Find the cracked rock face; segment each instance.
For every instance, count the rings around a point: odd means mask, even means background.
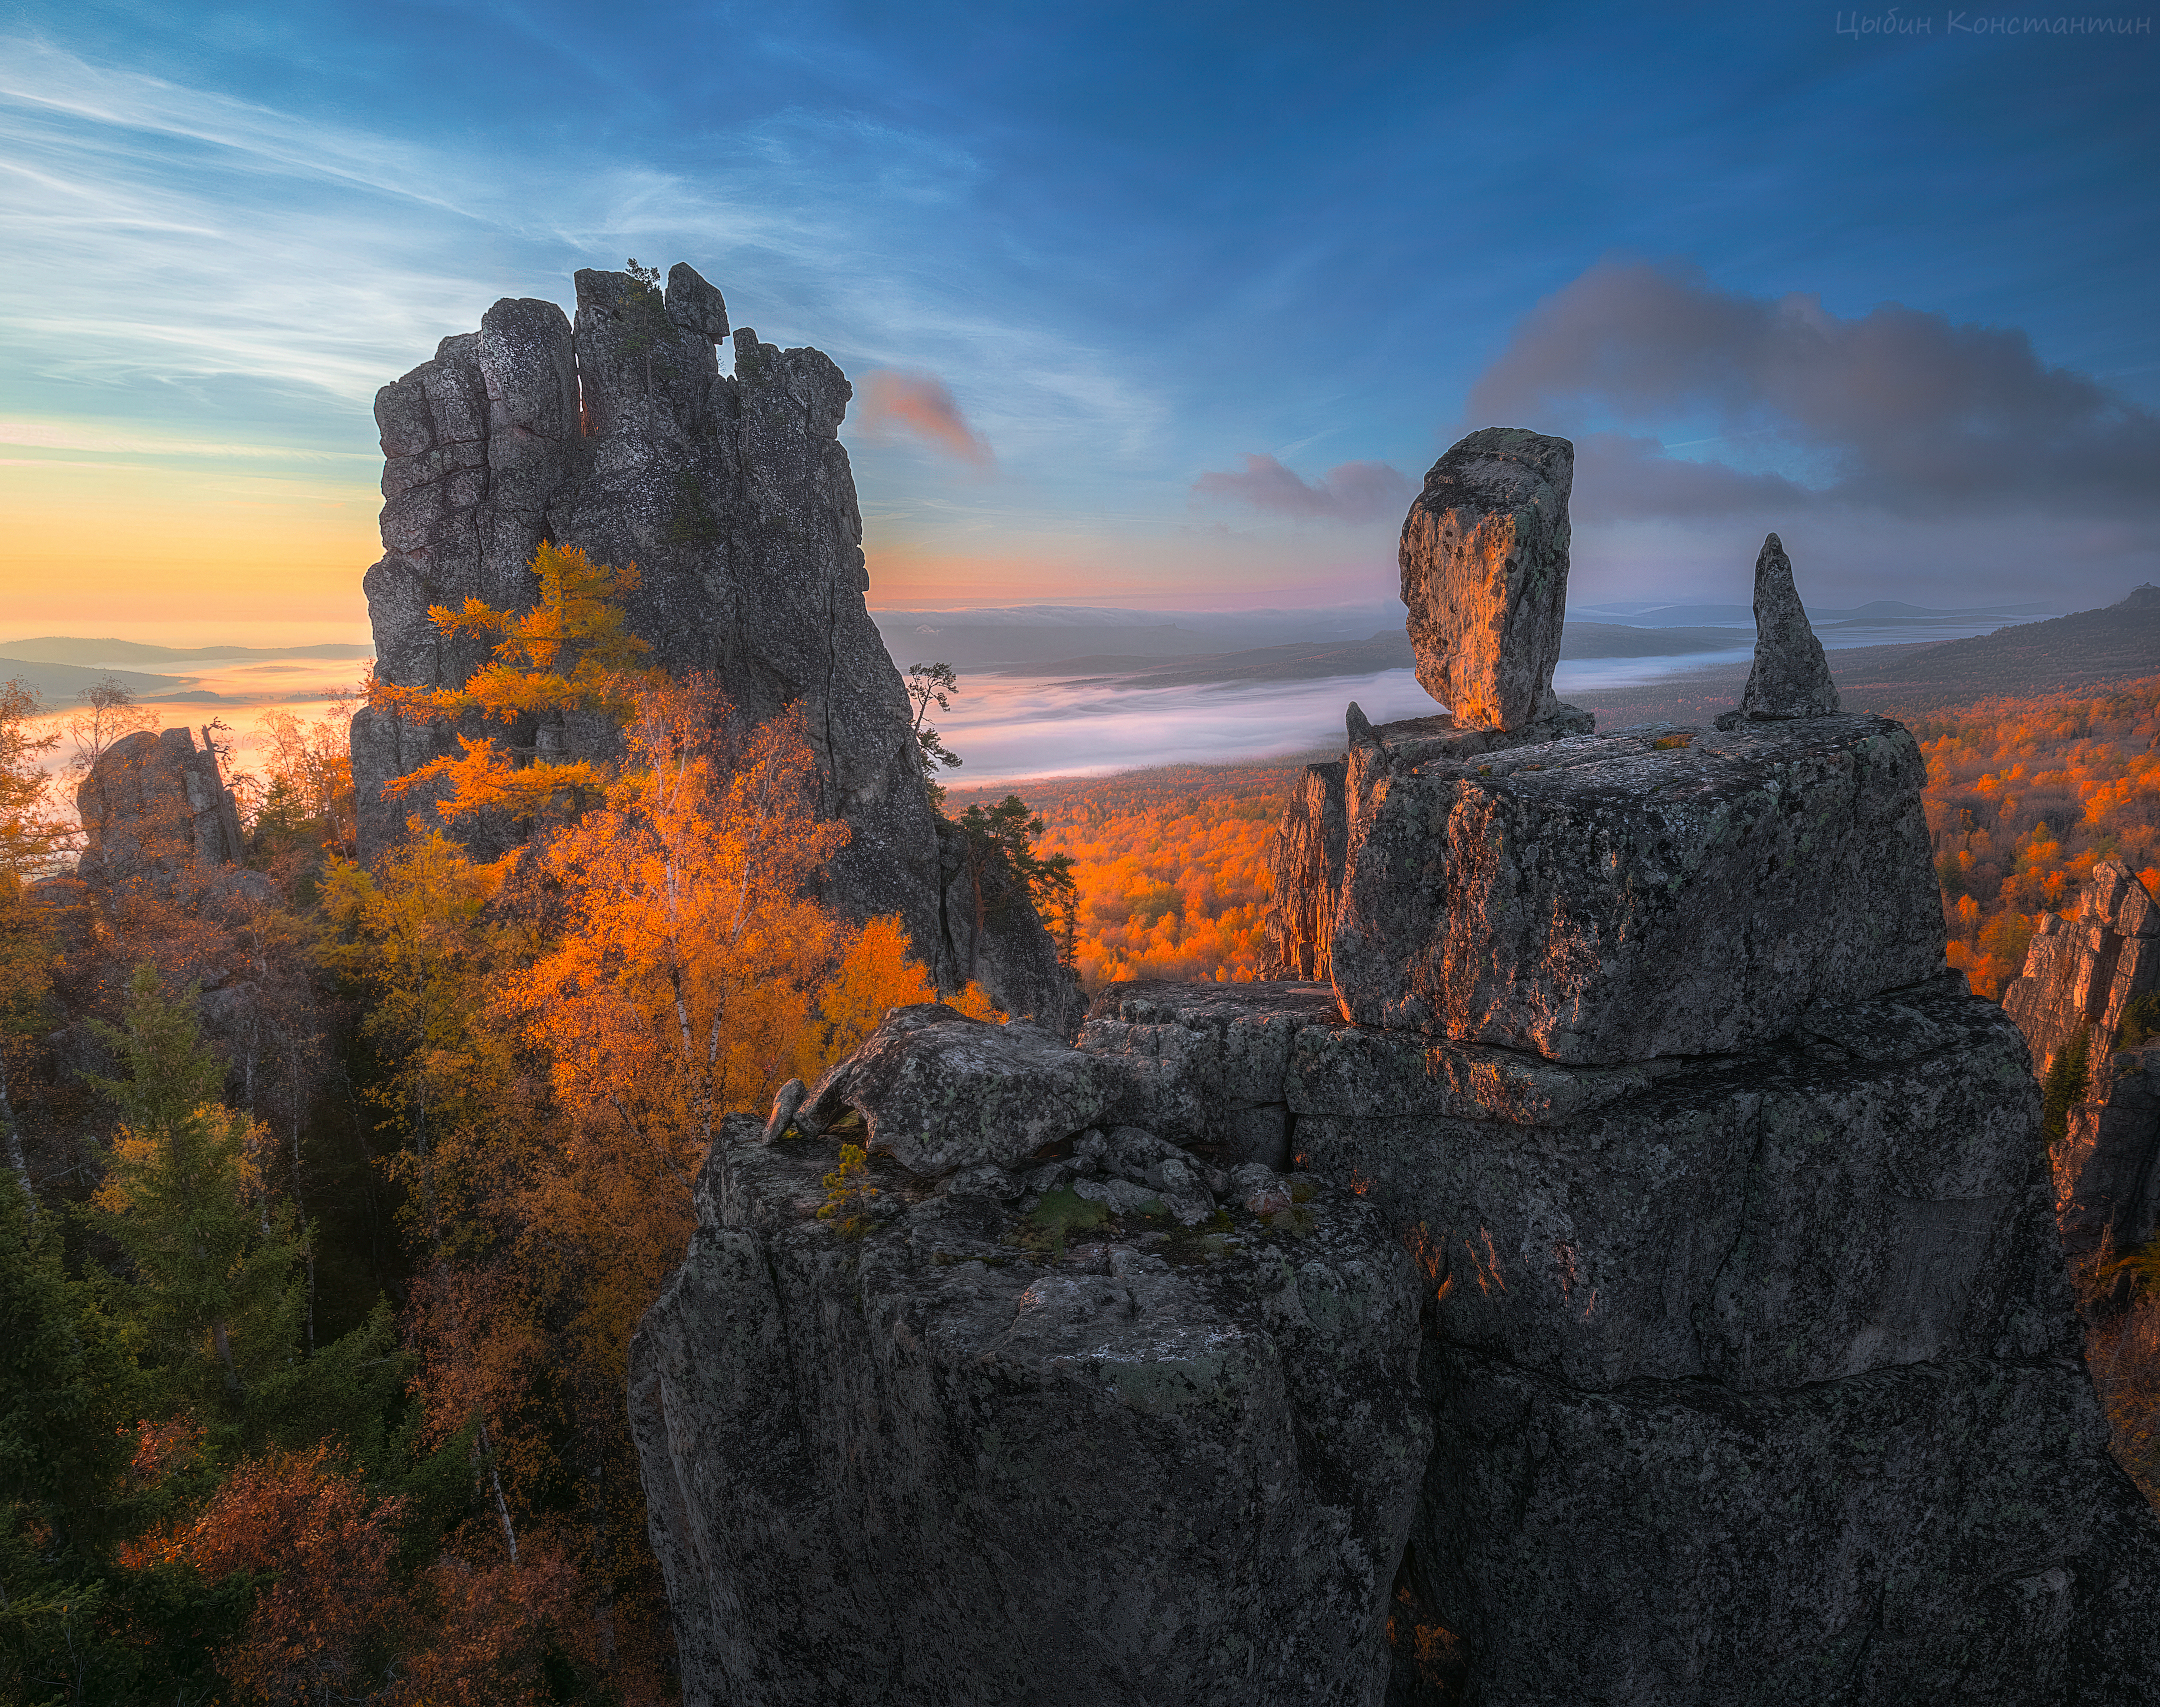
[[[1746,720],[1776,720],[1820,717],[1839,713],[1840,701],[1823,648],[1814,633],[1794,584],[1792,565],[1776,533],[1768,534],[1756,564],[1753,607],[1758,632],[1752,666],[1737,713],[1720,719],[1720,727]]]
[[[443,340],[435,357],[381,390],[375,404],[384,452],[383,557],[365,577],[381,676],[400,685],[457,686],[485,659],[481,642],[444,640],[427,618],[429,605],[530,608],[535,583],[526,566],[542,540],[584,548],[596,562],[639,565],[642,585],[625,599],[631,627],[670,673],[707,673],[754,722],[800,703],[819,762],[822,810],[847,822],[853,834],[828,873],[828,898],[855,920],[897,912],[942,989],[979,977],[1005,1008],[1066,1027],[1074,1004],[1050,939],[1026,901],[998,907],[978,934],[973,905],[952,907],[939,829],[920,781],[904,686],[867,612],[860,518],[848,458],[836,435],[853,391],[836,364],[814,348],[778,349],[730,322],[720,290],[680,263],[661,292],[622,272],[579,271],[575,322],[551,301],[503,299],[486,313],[479,332]],[[380,785],[456,747],[452,725],[418,726],[360,711],[352,732],[362,851],[370,859],[397,839],[420,799],[384,800]],[[608,755],[616,738],[611,726],[573,716],[564,735],[567,757]],[[732,336],[733,374],[720,373],[714,344]],[[514,743],[534,744],[528,723],[511,729]]]
[[[1887,718],[1845,717],[1713,733],[1650,730],[1509,749],[1478,762],[1443,760],[1389,770],[1351,810],[1330,970],[1346,1016],[1367,1023],[1534,1051],[1558,1062],[1609,1062],[1722,1052],[1787,1030],[1812,1002],[1849,1000],[1925,978],[1942,967],[1946,939],[1921,802],[1922,759],[1909,733]]]
[[[1409,1259],[1356,1196],[1258,1169],[1230,1178],[1143,1131],[1082,1133],[1071,1157],[1021,1174],[983,1163],[934,1187],[891,1161],[876,1162],[868,1229],[855,1238],[816,1216],[836,1146],[807,1139],[764,1145],[756,1122],[733,1118],[698,1182],[699,1225],[687,1259],[644,1322],[632,1349],[631,1404],[658,1551],[676,1620],[686,1703],[757,1707],[802,1703],[1110,1704],[1379,1704],[1387,1677],[1387,1599],[1431,1437],[1415,1389],[1417,1314]],[[1192,1191],[1214,1201],[1223,1194],[1188,1227],[1168,1202]]]
[[[1573,444],[1518,428],[1488,428],[1465,437],[1434,464],[1404,523],[1399,550],[1401,588],[1420,686],[1449,708],[1458,724],[1512,730],[1551,715],[1559,707],[1550,683],[1559,658],[1569,564],[1570,528],[1567,511],[1573,468]]]
[[[1103,1062],[1028,1024],[999,1025],[969,1018],[940,1003],[893,1009],[869,1039],[821,1078],[794,1115],[794,1125],[807,1135],[823,1134],[851,1111],[862,1118],[868,1150],[893,1156],[914,1175],[933,1177],[986,1163],[1010,1166],[1096,1122],[1114,1101],[1115,1085]]]

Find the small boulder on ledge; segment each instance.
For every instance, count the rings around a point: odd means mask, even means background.
[[[812,1136],[826,1132],[852,1110],[863,1120],[865,1149],[891,1155],[914,1174],[936,1177],[987,1162],[1010,1166],[1100,1120],[1120,1094],[1123,1079],[1114,1066],[1022,1021],[1003,1025],[972,1019],[943,1004],[929,1003],[894,1009],[861,1048],[826,1072],[792,1116],[795,1129]]]

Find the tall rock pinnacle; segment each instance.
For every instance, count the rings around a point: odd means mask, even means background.
[[[1792,566],[1777,534],[1768,534],[1756,564],[1753,606],[1758,631],[1753,664],[1738,712],[1747,720],[1812,718],[1839,713],[1840,702],[1823,649],[1813,631],[1795,588]]]
[[[1516,428],[1487,428],[1462,439],[1433,466],[1403,525],[1400,547],[1401,588],[1420,686],[1451,708],[1459,725],[1516,730],[1559,710],[1550,684],[1560,651],[1569,563],[1569,506],[1574,448],[1569,441]]]
[[[856,920],[897,913],[942,989],[979,979],[1008,1010],[1064,1024],[1074,995],[1032,906],[986,905],[975,893],[962,832],[935,816],[923,787],[905,687],[865,606],[869,582],[849,458],[837,435],[853,390],[838,366],[816,348],[779,349],[732,322],[720,290],[679,262],[660,291],[650,278],[612,270],[577,272],[575,320],[548,300],[500,300],[476,332],[443,340],[434,357],[379,391],[375,407],[384,453],[383,556],[365,580],[381,679],[406,686],[457,687],[485,659],[484,645],[440,634],[427,612],[478,598],[496,607],[529,608],[535,592],[527,564],[542,541],[585,549],[596,561],[640,567],[639,586],[624,599],[630,625],[666,671],[709,676],[752,722],[800,706],[818,759],[820,810],[847,823],[852,835],[824,875],[824,899]],[[456,747],[452,723],[419,724],[363,708],[353,725],[361,855],[372,860],[403,833],[406,814],[427,797],[385,798],[383,784]],[[611,758],[615,732],[597,721],[570,729],[571,756]],[[733,373],[720,372],[715,344],[731,339]],[[536,735],[519,725],[511,742],[529,747]]]

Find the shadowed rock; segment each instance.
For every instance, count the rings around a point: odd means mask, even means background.
[[[1099,1120],[1111,1104],[1116,1085],[1102,1063],[1028,1024],[997,1025],[969,1018],[939,1003],[894,1009],[860,1049],[825,1073],[794,1114],[795,1127],[809,1135],[821,1134],[853,1109],[866,1123],[865,1148],[892,1155],[913,1173],[933,1177],[983,1163],[1011,1165]]]
[[[76,789],[78,812],[85,831],[85,847],[77,868],[85,881],[113,881],[239,864],[246,854],[235,799],[223,781],[214,747],[198,748],[191,730],[180,726],[158,732],[138,731],[116,742],[99,757]]]
[[[1516,428],[1488,428],[1465,437],[1434,464],[1404,523],[1400,545],[1401,588],[1420,686],[1450,708],[1458,725],[1515,730],[1550,716],[1559,708],[1550,684],[1559,657],[1569,565],[1570,528],[1567,511],[1573,468],[1572,443]]]
[[[1792,567],[1777,534],[1768,534],[1756,564],[1753,609],[1758,631],[1752,667],[1739,710],[1719,718],[1719,727],[1731,727],[1744,720],[1762,721],[1819,717],[1838,713],[1840,703],[1823,648],[1814,634],[1795,587]]]
[[[891,1162],[874,1162],[871,1224],[853,1238],[815,1215],[836,1150],[830,1142],[759,1143],[755,1120],[731,1116],[698,1182],[698,1227],[684,1262],[643,1322],[631,1351],[630,1410],[681,1656],[684,1701],[750,1707],[1008,1707],[1377,1707],[1387,1678],[1390,1593],[1431,1435],[1417,1393],[1418,1294],[1411,1262],[1368,1205],[1344,1188],[1243,1166],[1198,1229],[1163,1211],[1207,1169],[1140,1131],[1084,1134],[1072,1157],[1023,1179],[985,1164],[932,1191]],[[1083,1213],[1060,1237],[1046,1214]]]

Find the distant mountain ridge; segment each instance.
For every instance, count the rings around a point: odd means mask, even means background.
[[[89,667],[103,665],[253,659],[362,659],[374,656],[372,645],[329,643],[301,646],[257,647],[226,645],[180,648],[108,638],[46,636],[14,641],[0,641],[0,656],[15,662]]]

